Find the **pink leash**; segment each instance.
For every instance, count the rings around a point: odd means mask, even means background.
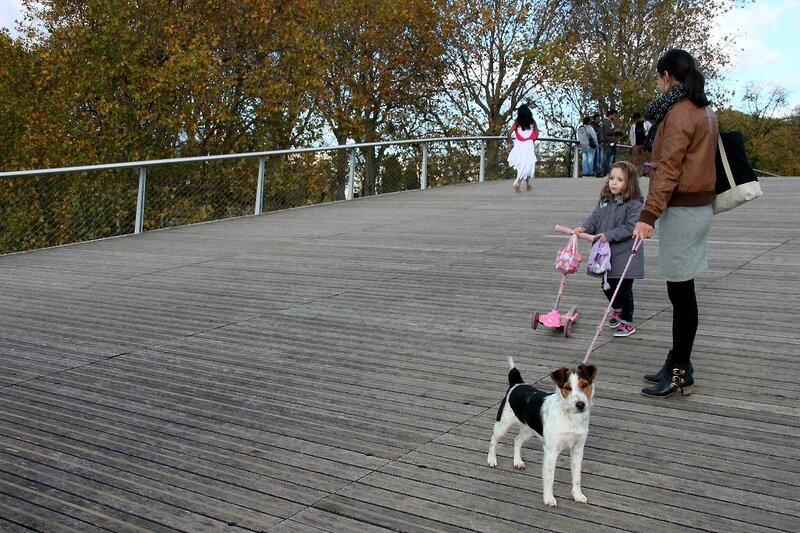
[[[608,315],[612,308],[612,305],[618,293],[621,283],[618,283],[611,299],[600,322],[597,327],[595,335],[589,347],[583,360],[583,365],[587,364],[590,356]],[[642,243],[643,239],[637,236],[632,247],[632,252],[620,277],[620,280],[624,279],[627,272]]]

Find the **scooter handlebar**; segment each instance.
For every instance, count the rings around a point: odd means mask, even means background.
[[[570,228],[559,225],[556,225],[554,229],[556,232],[568,235],[572,235],[572,229]],[[577,233],[578,238],[586,240],[590,242],[594,242],[595,236],[587,233]]]

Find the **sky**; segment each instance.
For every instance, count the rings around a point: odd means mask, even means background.
[[[733,63],[724,70],[727,80],[724,86],[727,90],[737,93],[731,102],[732,107],[742,110],[740,98],[748,81],[759,84],[767,88],[779,86],[788,91],[788,111],[800,105],[800,15],[800,0],[756,0],[742,9],[735,9],[718,20],[717,35],[731,34],[736,36],[736,49],[732,53]]]
[[[740,99],[747,83],[752,82],[768,88],[779,86],[788,91],[788,105],[785,113],[800,105],[800,15],[800,0],[755,0],[743,8],[738,7],[718,20],[717,36],[731,34],[736,36],[736,47],[731,53],[734,62],[725,69],[726,80],[722,86],[726,93],[734,94],[729,103],[734,108],[745,110]],[[0,26],[8,28],[14,35],[15,20],[21,18],[21,0],[0,0]]]

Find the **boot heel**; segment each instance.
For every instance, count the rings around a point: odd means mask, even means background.
[[[690,396],[692,393],[693,385],[688,385],[690,386],[685,386],[681,388],[681,394],[684,396]]]

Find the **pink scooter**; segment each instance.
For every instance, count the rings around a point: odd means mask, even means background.
[[[564,336],[567,339],[572,329],[572,325],[580,318],[580,313],[577,312],[577,306],[572,306],[568,312],[563,314],[558,310],[562,294],[565,287],[567,275],[576,271],[582,258],[576,249],[569,250],[569,244],[568,247],[558,253],[560,254],[567,253],[571,262],[571,268],[558,268],[562,273],[562,277],[556,301],[553,309],[549,312],[542,315],[536,311],[533,312],[531,320],[531,327],[535,330],[541,324],[550,328],[563,328]],[[572,229],[563,226],[557,225],[554,231],[572,236]],[[586,234],[578,234],[576,237],[593,242],[594,236]]]

